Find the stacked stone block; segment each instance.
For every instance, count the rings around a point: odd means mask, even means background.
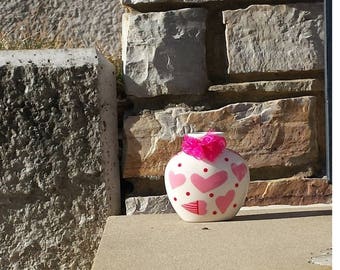
[[[300,3],[292,5],[254,5],[245,9],[231,10],[223,11],[223,20],[226,27],[226,42],[228,61],[228,76],[234,80],[246,80],[264,77],[267,77],[273,73],[280,76],[291,73],[291,77],[299,77],[301,73],[308,72],[307,76],[324,69],[324,30],[323,3],[316,3],[310,4]]]
[[[198,8],[196,9],[182,9],[173,11],[161,12],[153,12],[142,14],[125,13],[123,19],[123,61],[125,88],[126,94],[137,97],[151,97],[161,95],[202,94],[206,91],[208,84],[205,59],[205,24],[207,10]]]
[[[126,154],[126,160],[124,166],[123,177],[134,177],[163,176],[167,161],[180,150],[181,137],[186,133],[212,128],[223,131],[228,139],[228,147],[238,152],[247,160],[253,179],[268,179],[285,176],[290,176],[295,173],[302,172],[310,175],[314,173],[318,156],[316,124],[309,119],[315,119],[316,104],[315,97],[306,96],[297,98],[282,99],[258,103],[247,102],[228,105],[217,110],[203,111],[199,112],[187,111],[183,108],[171,108],[157,112],[153,115],[130,116],[126,121],[125,133],[127,137]],[[138,155],[135,154],[138,148]]]
[[[0,243],[0,269],[90,269],[107,216],[120,213],[120,180],[118,162],[118,147],[115,78],[112,65],[94,49],[62,50],[0,51]]]

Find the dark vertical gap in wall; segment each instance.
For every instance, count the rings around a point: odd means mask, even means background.
[[[225,37],[225,27],[223,23],[222,13],[222,9],[209,8],[208,13],[206,25],[207,28],[206,33],[206,48],[207,70],[209,81],[214,84],[226,83],[227,69],[226,44]]]
[[[326,165],[327,175],[329,183],[332,183],[332,0],[326,0],[324,4],[325,24],[326,25],[325,30],[326,35],[325,42],[325,56],[326,61],[325,70],[325,90],[326,88],[325,95],[325,104],[326,126]]]

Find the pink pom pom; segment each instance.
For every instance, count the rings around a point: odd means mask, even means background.
[[[215,160],[217,157],[223,150],[226,146],[226,141],[224,137],[218,136],[210,132],[209,132],[200,139],[191,137],[185,134],[182,144],[182,149],[185,153],[194,157],[199,160],[206,159],[211,162]]]

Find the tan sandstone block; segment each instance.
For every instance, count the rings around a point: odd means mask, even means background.
[[[239,103],[228,105],[217,110],[203,111],[198,112],[179,107],[169,108],[163,111],[145,113],[139,116],[128,117],[124,125],[126,140],[124,152],[123,178],[139,177],[162,176],[166,165],[169,159],[181,149],[182,136],[187,133],[212,129],[218,131],[223,131],[228,142],[228,148],[239,152],[248,162],[251,172],[252,179],[269,179],[287,177],[303,171],[309,176],[314,172],[318,155],[316,135],[315,110],[316,98],[309,96],[304,97],[283,99],[257,103],[253,102]]]
[[[311,179],[300,177],[291,178],[268,181],[255,181],[250,184],[245,204],[247,206],[260,206],[277,204],[296,205],[303,205],[321,203],[331,203],[332,197],[332,186],[324,179],[311,178]]]

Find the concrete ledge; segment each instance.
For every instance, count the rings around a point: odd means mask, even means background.
[[[1,65],[5,64],[13,66],[18,66],[35,65],[41,67],[46,66],[67,68],[72,66],[73,67],[77,67],[85,65],[94,65],[98,64],[98,58],[96,50],[93,48],[88,48],[86,49],[55,49],[33,50],[26,50],[0,51],[0,61]]]
[[[289,206],[252,207],[242,208],[238,215],[231,221],[225,222],[203,223],[187,223],[181,220],[176,214],[154,215],[121,216],[109,217],[102,238],[92,269],[96,270],[103,269],[232,269],[252,270],[257,269],[271,270],[276,269],[284,270],[331,269],[331,267],[311,264],[311,256],[328,249],[332,246],[331,235],[332,226],[331,205]]]

